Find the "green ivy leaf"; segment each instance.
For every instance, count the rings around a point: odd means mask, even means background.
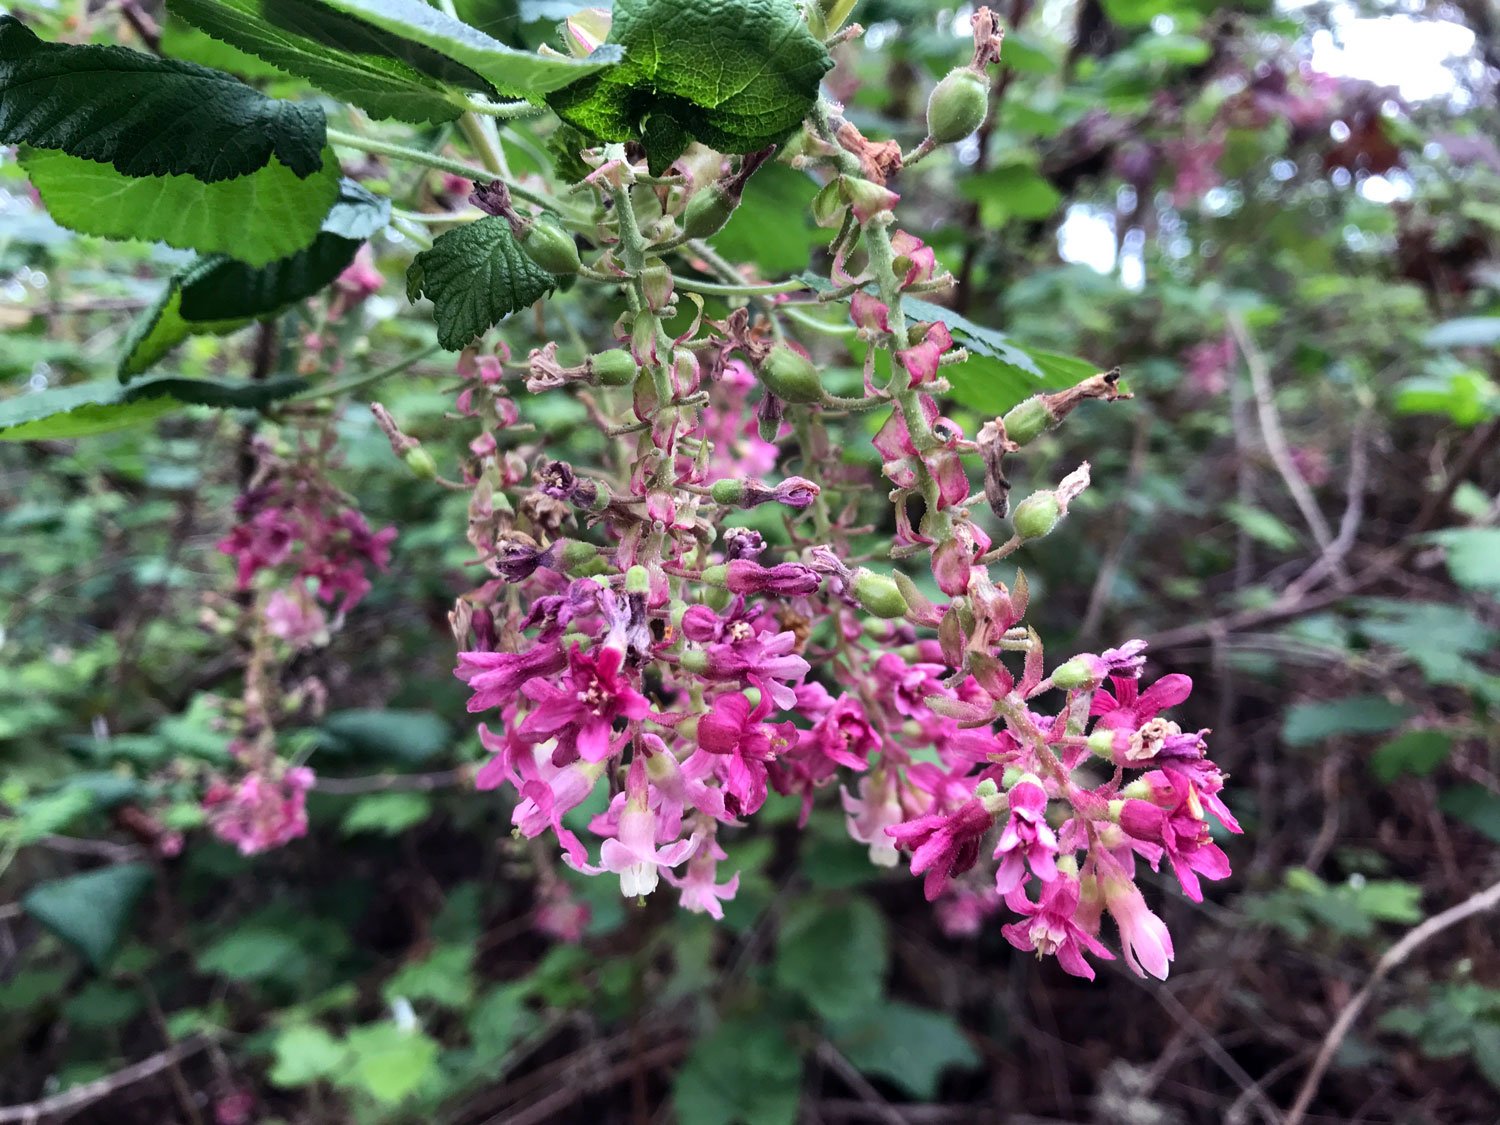
[[[0,441],[64,440],[112,431],[147,422],[178,409],[193,405],[226,408],[258,409],[305,389],[308,383],[299,378],[285,378],[253,383],[226,383],[177,377],[161,377],[126,387],[111,379],[24,393],[0,402]]]
[[[326,1030],[317,1025],[298,1023],[285,1027],[278,1032],[272,1046],[274,1061],[269,1077],[273,1085],[283,1088],[304,1086],[323,1078],[332,1076],[342,1070],[347,1058],[347,1049]]]
[[[431,814],[432,801],[425,794],[408,792],[373,793],[362,797],[353,804],[341,823],[341,831],[346,837],[362,833],[374,833],[384,835],[397,835],[421,823]]]
[[[430,1001],[442,1007],[459,1010],[468,1006],[474,997],[474,978],[469,968],[474,953],[469,945],[448,945],[435,948],[423,960],[405,965],[385,982],[381,991],[387,1002],[393,1002],[399,997],[413,1002]]]
[[[119,378],[126,382],[161,359],[192,334],[227,334],[260,319],[269,318],[326,287],[351,263],[362,242],[386,224],[389,217],[389,201],[376,196],[351,179],[341,183],[340,196],[324,220],[322,231],[307,248],[258,268],[219,254],[198,261],[172,277],[157,303],[140,318],[130,334],[119,367]]]
[[[287,979],[305,970],[307,962],[306,952],[292,937],[277,929],[251,925],[230,932],[204,949],[197,959],[199,971],[238,981],[248,981],[268,979]]]
[[[337,163],[329,151],[322,170],[303,179],[277,160],[245,176],[207,184],[190,176],[126,177],[104,164],[54,151],[22,149],[21,164],[56,222],[77,232],[120,240],[160,241],[177,248],[229,255],[256,267],[296,253],[314,240],[339,191]]]
[[[345,14],[409,43],[423,46],[459,64],[486,80],[500,93],[534,100],[611,66],[618,58],[618,52],[598,52],[587,61],[559,55],[544,56],[517,50],[419,0],[304,0],[307,7],[318,6]]]
[[[265,166],[273,157],[303,179],[324,167],[325,120],[319,107],[271,99],[230,75],[188,62],[158,58],[114,46],[45,43],[13,16],[0,16],[0,142],[60,150],[74,157],[109,163],[126,176],[188,175],[207,183],[243,176]]]
[[[1377,778],[1388,783],[1400,775],[1427,776],[1446,760],[1451,752],[1452,742],[1447,734],[1434,730],[1414,730],[1406,732],[1387,742],[1375,751],[1370,760],[1370,768]]]
[[[113,957],[135,904],[152,878],[151,867],[140,863],[122,864],[38,884],[21,899],[22,906],[39,924],[78,950],[95,969],[103,969]]]
[[[832,1029],[832,1040],[858,1069],[894,1081],[919,1101],[935,1100],[941,1075],[949,1067],[976,1067],[981,1060],[955,1020],[947,1014],[898,1002],[888,1002],[865,1018],[840,1024]]]
[[[444,122],[457,118],[463,110],[464,91],[493,92],[490,83],[442,54],[321,5],[300,0],[169,0],[168,10],[215,38],[308,82],[331,95],[354,104],[376,118],[393,118],[416,123]]]
[[[831,1021],[849,1020],[869,1012],[880,1004],[889,952],[884,918],[866,898],[807,898],[790,908],[778,936],[774,975],[779,985],[803,997],[818,1014]]]
[[[458,351],[511,313],[529,306],[555,289],[558,280],[535,264],[517,242],[506,219],[487,217],[440,235],[432,247],[416,256],[407,273],[407,293],[412,302],[425,295],[434,303],[439,342],[445,349]]]
[[[592,136],[609,141],[643,140],[652,172],[659,172],[679,156],[691,137],[726,153],[749,153],[783,140],[802,123],[815,101],[820,80],[833,63],[822,43],[810,33],[794,0],[721,0],[715,3],[685,3],[680,0],[616,0],[608,42],[623,46],[626,59],[620,66],[585,79],[553,95],[548,102],[560,117]]]

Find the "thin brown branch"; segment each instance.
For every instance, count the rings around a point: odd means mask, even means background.
[[[181,1060],[208,1046],[212,1038],[199,1034],[148,1058],[101,1078],[38,1101],[0,1108],[0,1125],[7,1123],[21,1123],[41,1125],[50,1120],[60,1120],[78,1110],[127,1087],[175,1067]]]

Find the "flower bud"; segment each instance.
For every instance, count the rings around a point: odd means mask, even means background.
[[[403,460],[416,477],[423,480],[434,480],[437,475],[437,465],[432,455],[420,445],[414,445],[403,454]]]
[[[574,238],[550,217],[544,215],[536,219],[520,238],[521,244],[527,255],[538,265],[550,273],[564,275],[577,273],[581,265],[581,258]]]
[[[785,344],[779,343],[773,346],[759,365],[757,374],[763,384],[777,397],[789,403],[803,404],[820,402],[825,395],[815,366],[811,360]]]
[[[578,540],[568,540],[563,543],[558,556],[558,564],[564,572],[574,577],[587,577],[599,573],[604,567],[599,548],[593,544]]]
[[[1091,753],[1107,761],[1114,762],[1114,730],[1101,728],[1094,731],[1087,737],[1087,747]]]
[[[716,503],[728,506],[736,506],[744,499],[747,488],[745,481],[731,478],[725,478],[714,482],[710,490],[712,498]]]
[[[956,143],[973,133],[983,122],[988,109],[988,85],[983,76],[968,67],[960,67],[951,71],[940,81],[931,94],[927,109],[928,135],[938,144]]]
[[[889,189],[872,181],[857,177],[844,175],[838,178],[837,182],[841,194],[860,223],[867,223],[877,215],[893,210],[900,197]]]
[[[739,203],[738,197],[715,182],[692,197],[683,213],[682,228],[685,237],[691,239],[707,238],[717,233],[726,225]]]
[[[674,285],[671,271],[662,259],[653,257],[647,260],[641,274],[642,290],[648,307],[652,312],[659,313],[666,309],[673,299]]]
[[[701,573],[700,578],[706,585],[721,587],[726,586],[728,568],[724,563],[705,568]]]
[[[862,608],[880,618],[893,619],[904,617],[909,607],[899,587],[893,578],[860,567],[855,573],[852,585],[852,593]]]
[[[1002,419],[1006,438],[1018,446],[1026,445],[1057,425],[1059,420],[1048,407],[1044,395],[1035,395],[1025,400],[1006,413]]]
[[[1074,658],[1056,668],[1052,673],[1051,681],[1054,686],[1066,690],[1096,687],[1097,683],[1094,666],[1084,658]]]
[[[633,383],[639,371],[639,367],[630,353],[621,348],[590,355],[584,363],[591,381],[607,386],[626,386]]]
[[[1023,540],[1039,539],[1049,534],[1061,519],[1062,509],[1055,495],[1050,492],[1039,492],[1029,497],[1017,506],[1012,516],[1012,522],[1016,535]]]
[[[646,567],[641,565],[633,565],[627,570],[625,587],[628,594],[648,594],[650,590],[650,573]]]

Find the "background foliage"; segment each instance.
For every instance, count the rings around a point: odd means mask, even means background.
[[[1496,28],[1483,5],[1211,6],[1160,0],[1040,4],[1001,5],[1008,32],[990,118],[976,136],[902,176],[906,220],[963,282],[956,299],[975,358],[951,374],[970,423],[1100,366],[1123,365],[1136,400],[1077,414],[1027,466],[1042,485],[1087,454],[1096,484],[1027,569],[1048,628],[1083,645],[1148,636],[1159,668],[1193,674],[1197,725],[1210,726],[1247,834],[1228,845],[1237,873],[1201,906],[1168,897],[1179,969],[1164,986],[1108,971],[1092,986],[1027,962],[994,931],[948,937],[908,878],[873,870],[829,804],[798,834],[789,804],[730,856],[743,880],[719,927],[656,900],[637,911],[608,879],[576,883],[591,911],[581,943],[554,943],[535,930],[534,856],[508,836],[508,809],[466,784],[482,753],[465,718],[444,615],[464,581],[463,503],[412,477],[362,409],[340,414],[341,480],[376,524],[402,528],[392,566],[332,640],[297,670],[328,685],[327,715],[286,736],[319,767],[308,838],[248,861],[200,831],[197,777],[227,753],[217,718],[242,662],[217,625],[232,578],[218,553],[254,413],[202,411],[174,376],[335,388],[437,341],[429,317],[408,315],[400,278],[418,247],[393,228],[375,239],[383,290],[335,324],[322,298],[230,335],[176,332],[202,267],[175,282],[150,329],[185,341],[158,370],[118,394],[136,424],[85,438],[102,405],[81,388],[69,431],[28,432],[27,389],[81,386],[155,345],[130,330],[189,259],[152,243],[108,243],[61,229],[36,207],[16,162],[0,164],[0,437],[48,437],[0,451],[0,1103],[27,1103],[153,1057],[170,1064],[83,1110],[76,1121],[698,1122],[1066,1120],[1163,1122],[1280,1120],[1335,1014],[1401,932],[1496,880],[1500,839],[1500,502],[1500,168]],[[1500,1088],[1500,973],[1493,918],[1450,930],[1393,973],[1339,1052],[1311,1107],[1324,1121],[1490,1122]],[[866,134],[918,141],[927,90],[966,53],[950,10],[922,0],[875,0],[855,12],[867,35],[824,80]],[[17,6],[47,37],[144,45],[237,72],[279,96],[311,91],[152,4]],[[776,278],[802,271],[829,237],[805,216],[817,185],[788,167],[759,172],[715,248]],[[1468,30],[1435,97],[1405,93],[1399,53],[1373,82],[1318,74],[1309,60],[1359,18]],[[445,422],[452,365],[436,353],[380,385],[380,396],[434,452],[461,446]],[[512,348],[602,336],[614,310],[568,295],[503,330]],[[462,0],[459,14],[520,49],[548,40],[569,4]],[[586,455],[601,438],[577,402],[555,396],[530,404],[559,455]],[[437,206],[453,184],[372,158],[360,173]],[[550,122],[507,127],[507,154],[518,174],[545,166]],[[333,361],[297,371],[298,341],[321,329],[337,334]],[[411,141],[438,150],[449,138],[436,77],[432,120]],[[150,846],[164,830],[187,833],[181,855],[162,860]],[[288,303],[275,299],[232,316],[232,330]],[[286,409],[327,410],[334,401],[304,393]]]

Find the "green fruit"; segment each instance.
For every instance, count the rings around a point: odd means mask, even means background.
[[[989,93],[985,79],[969,67],[960,67],[953,70],[939,82],[930,97],[927,110],[928,133],[932,140],[941,144],[956,143],[973,133],[983,122],[987,113]]]
[[[1056,425],[1058,421],[1047,408],[1044,396],[1036,395],[1023,401],[1005,414],[1002,420],[1007,438],[1019,446],[1025,446]]]
[[[527,255],[538,265],[550,273],[561,275],[577,273],[581,266],[581,260],[575,239],[552,219],[542,216],[535,220],[520,240]]]
[[[745,496],[746,486],[743,481],[731,478],[724,478],[714,482],[710,490],[712,498],[716,503],[732,506],[740,503]]]
[[[707,238],[719,232],[727,223],[738,205],[739,200],[716,182],[697,194],[690,200],[683,214],[682,229],[684,236],[690,239]]]
[[[1050,492],[1039,492],[1029,497],[1017,506],[1012,516],[1012,523],[1016,534],[1023,540],[1039,539],[1047,535],[1056,527],[1061,517],[1061,507],[1055,495]]]
[[[815,366],[812,361],[785,344],[778,343],[772,347],[757,369],[758,378],[774,395],[789,403],[804,404],[821,402],[825,395]]]
[[[887,576],[862,568],[855,573],[852,585],[852,593],[862,608],[878,617],[886,619],[897,619],[905,616],[909,607],[895,580]]]
[[[406,451],[403,457],[405,463],[415,476],[424,480],[434,480],[437,475],[437,465],[432,455],[426,449],[419,445],[415,445]]]
[[[1094,671],[1088,662],[1075,658],[1057,667],[1052,674],[1051,679],[1053,685],[1065,691],[1094,686]]]
[[[622,349],[616,349],[589,356],[585,364],[593,381],[606,386],[628,386],[634,382],[639,371],[639,367],[629,352]]]

